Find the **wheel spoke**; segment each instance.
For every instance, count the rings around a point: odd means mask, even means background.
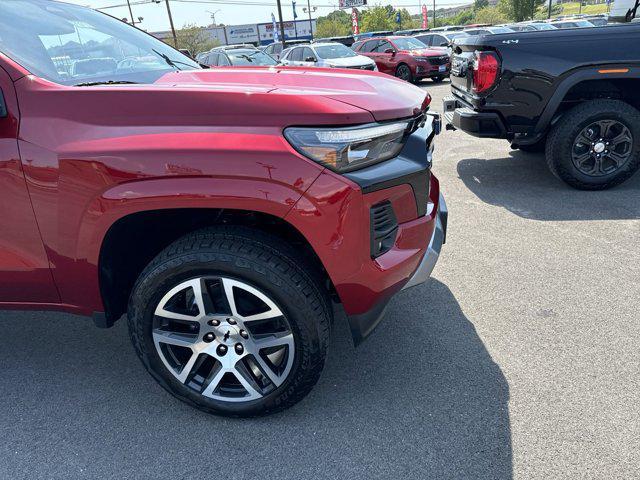
[[[624,164],[627,160],[629,156],[628,154],[624,155],[616,152],[614,151],[610,151],[607,156],[611,160],[616,164],[616,168],[618,168]]]
[[[222,367],[220,363],[217,363],[217,368],[212,371],[210,375],[210,379],[207,384],[202,394],[207,397],[213,397],[214,393],[221,381],[227,371]]]
[[[246,390],[248,394],[248,397],[242,397],[241,400],[245,401],[252,400],[263,397],[261,392],[259,388],[242,363],[238,362],[237,366],[229,373],[232,373]]]
[[[620,144],[623,143],[630,143],[632,142],[632,138],[630,133],[626,127],[625,127],[621,133],[609,140],[610,144],[611,142],[611,147],[614,148]]]
[[[161,344],[173,345],[174,346],[191,348],[196,344],[196,339],[192,336],[187,335],[175,332],[166,331],[161,329],[153,329],[153,338],[156,345]]]
[[[224,279],[223,282],[225,294],[233,315],[241,319],[245,322],[275,318],[283,316],[283,314],[273,301],[259,291],[245,284],[229,279]],[[243,290],[251,294],[261,300],[268,307],[267,311],[253,315],[243,316],[238,310],[235,299],[234,290],[235,288]]]
[[[182,283],[169,291],[160,301],[155,311],[155,315],[166,318],[187,321],[199,321],[205,314],[205,310],[202,295],[202,291],[200,279],[193,279]],[[191,288],[193,292],[195,301],[198,308],[198,314],[194,316],[192,315],[187,315],[169,311],[165,309],[166,304],[178,293]]]
[[[184,384],[187,380],[193,368],[197,361],[199,356],[200,356],[198,352],[193,352],[191,356],[187,362],[183,367],[179,374],[176,375],[176,377],[180,382]]]
[[[598,122],[597,121],[599,128],[600,126],[600,137],[604,139],[606,139],[612,127],[618,122],[611,120],[602,120]]]
[[[271,336],[254,340],[255,346],[255,350],[258,351],[267,348],[288,345],[291,349],[293,346],[293,340],[294,342],[293,334],[290,333],[283,336]]]
[[[587,160],[591,159],[591,154],[590,152],[586,152],[586,153],[574,156],[574,160],[580,165],[583,165]]]

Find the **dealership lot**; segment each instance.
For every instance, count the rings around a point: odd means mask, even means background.
[[[321,381],[308,398],[284,413],[253,420],[233,420],[208,416],[173,399],[147,375],[130,346],[124,321],[111,330],[97,330],[85,319],[50,313],[2,313],[0,347],[2,406],[0,417],[0,478],[191,478],[397,478],[637,478],[640,474],[640,321],[640,175],[609,192],[575,192],[551,175],[542,156],[510,150],[505,141],[476,139],[461,132],[445,132],[437,139],[434,169],[450,207],[448,240],[431,282],[402,293],[391,304],[385,321],[361,347],[353,349],[342,317],[336,323],[328,364]],[[437,111],[450,85],[425,82]]]

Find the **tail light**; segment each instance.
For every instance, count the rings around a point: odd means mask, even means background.
[[[485,91],[492,87],[497,81],[500,64],[499,58],[497,56],[494,52],[476,52],[476,57],[473,66],[473,91],[476,93],[480,93]]]

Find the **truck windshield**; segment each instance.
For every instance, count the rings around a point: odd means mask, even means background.
[[[178,51],[147,34],[117,19],[90,9],[73,5],[43,0],[3,0],[0,4],[0,51],[34,74],[51,81],[67,85],[84,85],[104,83],[152,83],[170,70],[200,69],[198,64]]]
[[[403,38],[394,38],[393,42],[398,49],[403,50],[418,50],[428,48],[424,43],[417,39],[412,37],[405,37]]]

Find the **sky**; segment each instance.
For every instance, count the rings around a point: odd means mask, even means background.
[[[276,0],[170,0],[171,9],[175,26],[179,28],[186,24],[195,24],[201,26],[206,26],[212,23],[212,12],[215,13],[216,23],[230,25],[270,22],[272,12],[277,16]],[[157,31],[170,30],[165,0],[161,0],[158,5],[150,0],[131,0],[134,18],[143,17],[143,22],[137,26],[149,31]],[[126,0],[61,0],[66,2],[100,9],[104,12],[119,18],[130,18]],[[397,0],[379,1],[369,0],[369,4],[391,4],[397,7],[404,7],[412,14],[419,14],[421,0]],[[310,0],[311,8],[318,7],[312,17],[328,14],[337,8],[338,0]],[[290,0],[282,0],[283,20],[293,20],[293,13]],[[436,7],[452,6],[472,2],[472,0],[437,0]],[[296,10],[299,20],[309,17],[302,9],[307,7],[307,0],[296,0]],[[428,6],[430,11],[434,0],[428,0]],[[102,8],[116,5],[124,5],[116,8]]]

